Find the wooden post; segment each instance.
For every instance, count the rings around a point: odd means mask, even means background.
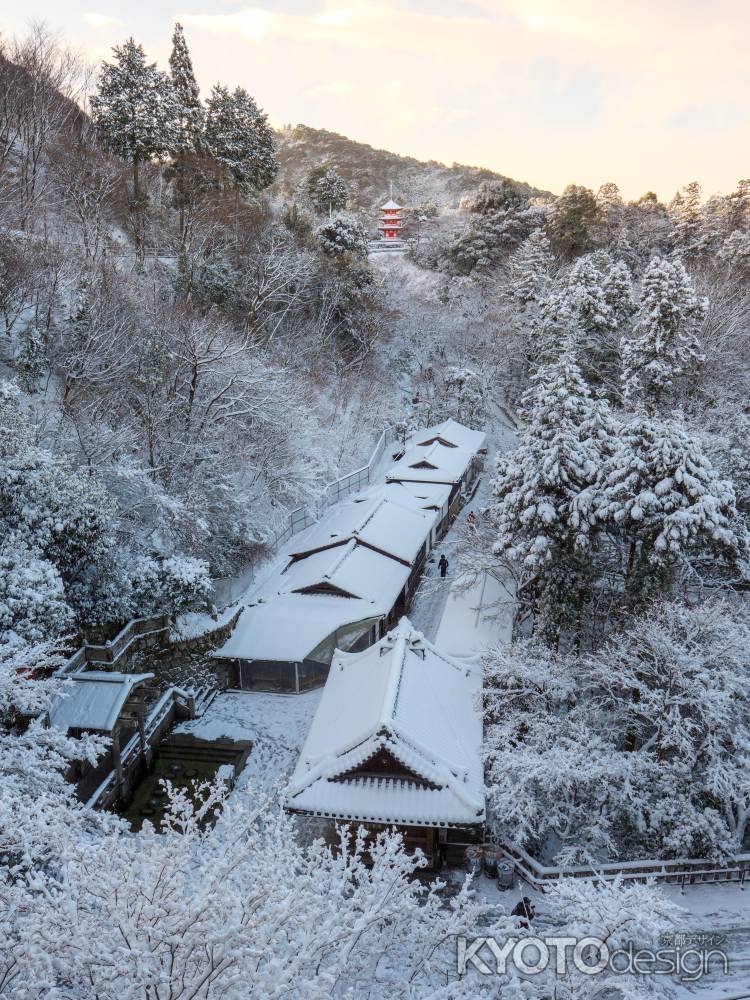
[[[123,783],[123,773],[121,755],[119,730],[116,726],[112,733],[112,756],[116,780],[117,793],[119,796]]]
[[[141,755],[144,761],[146,760],[146,754],[147,748],[145,726],[145,713],[142,709],[138,711],[137,717],[141,748]]]

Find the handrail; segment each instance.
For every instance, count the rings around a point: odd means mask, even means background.
[[[69,674],[81,669],[88,663],[105,663],[111,666],[119,660],[136,639],[142,638],[165,631],[169,627],[167,615],[147,616],[131,619],[113,639],[103,644],[84,643],[58,670],[58,674]],[[97,653],[105,654],[98,657]]]
[[[147,740],[159,726],[170,710],[172,703],[187,703],[190,697],[188,693],[180,688],[172,686],[166,690],[158,700],[144,721],[144,730]],[[86,803],[87,807],[93,808],[115,779],[115,773],[113,769],[105,778]],[[136,732],[121,751],[121,762],[124,766],[138,749],[140,752],[141,738],[140,733]]]
[[[750,854],[740,854],[722,864],[705,859],[678,858],[674,859],[639,859],[617,863],[606,863],[601,865],[557,867],[543,865],[518,846],[500,845],[504,856],[511,862],[522,877],[532,885],[539,886],[562,877],[570,877],[609,880],[620,877],[626,880],[653,878],[658,881],[679,881],[694,877],[716,875],[736,876],[736,879],[726,877],[726,881],[744,881],[747,873],[750,878]]]
[[[370,482],[373,469],[382,456],[388,441],[391,428],[387,428],[382,431],[367,463],[356,470],[326,484],[323,489],[318,506],[317,516],[321,515],[325,509],[355,490]],[[289,539],[315,522],[316,518],[303,507],[299,507],[289,513],[285,527],[273,535],[272,547],[277,549]]]

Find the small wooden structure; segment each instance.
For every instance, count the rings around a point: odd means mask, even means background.
[[[444,861],[459,862],[467,845],[482,841],[485,812],[483,774],[481,754],[482,720],[476,696],[482,684],[479,663],[446,657],[403,617],[396,627],[372,647],[357,655],[337,652],[314,719],[289,787],[285,808],[294,813],[328,819],[331,835],[338,822],[364,826],[372,833],[394,826],[402,833],[407,849],[421,849],[434,869]]]
[[[131,783],[135,773],[144,769],[155,733],[161,735],[162,727],[153,728],[149,714],[150,705],[160,694],[147,683],[155,678],[153,673],[130,674],[111,671],[81,671],[67,676],[68,683],[49,710],[49,725],[75,736],[85,733],[97,733],[111,737],[111,753],[93,767],[82,765],[72,777],[76,780],[78,796],[85,802],[109,775],[113,799],[120,797]],[[194,713],[194,701],[186,694],[183,714],[190,718]],[[171,689],[159,698],[159,705],[171,692],[179,689]],[[137,745],[136,753],[131,753],[134,739]],[[127,744],[131,752],[123,753]]]

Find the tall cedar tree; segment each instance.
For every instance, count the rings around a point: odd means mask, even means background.
[[[272,182],[278,169],[273,131],[267,121],[267,115],[259,109],[255,101],[244,88],[237,87],[232,93],[223,85],[215,85],[208,100],[205,135],[207,146],[238,194],[246,194],[253,190],[262,190]]]
[[[173,150],[173,161],[166,176],[174,182],[174,194],[179,213],[179,230],[183,240],[185,236],[185,211],[192,199],[195,190],[201,183],[201,173],[194,157],[202,152],[205,115],[199,96],[199,90],[182,26],[176,22],[173,37],[173,46],[169,61],[172,84],[174,91],[177,114],[175,126],[176,135]]]
[[[572,344],[566,343],[557,358],[537,371],[523,401],[522,415],[524,426],[518,448],[508,456],[500,457],[492,486],[493,498],[490,512],[498,531],[495,554],[516,564],[536,595],[536,617],[542,633],[548,641],[557,642],[562,628],[576,625],[584,597],[590,521],[581,515],[575,502],[581,492],[595,483],[598,452],[584,431],[595,419],[590,394],[572,355]]]
[[[592,191],[585,187],[573,184],[568,186],[554,204],[548,224],[548,232],[555,252],[567,258],[572,258],[593,249],[600,220],[599,207]]]
[[[100,139],[107,148],[132,164],[134,200],[139,203],[141,196],[139,168],[141,164],[166,155],[175,146],[177,113],[174,90],[168,77],[153,64],[147,64],[144,49],[130,37],[122,46],[113,47],[115,63],[103,63],[100,73],[98,93],[91,98],[92,117]]]
[[[200,151],[204,113],[199,97],[199,89],[195,76],[191,59],[181,24],[176,22],[172,40],[173,46],[169,61],[171,78],[175,96],[178,116],[176,141],[174,147],[175,153]]]
[[[675,384],[704,361],[696,335],[696,329],[706,315],[707,301],[697,296],[690,278],[681,262],[653,256],[644,275],[642,285],[642,299],[634,337],[623,341],[622,346],[624,392],[627,399],[642,401],[649,412],[659,412],[674,394]]]

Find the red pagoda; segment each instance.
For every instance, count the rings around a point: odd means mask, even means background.
[[[404,208],[391,199],[380,208],[381,221],[378,227],[384,240],[401,240],[401,232],[404,227],[402,213]]]

